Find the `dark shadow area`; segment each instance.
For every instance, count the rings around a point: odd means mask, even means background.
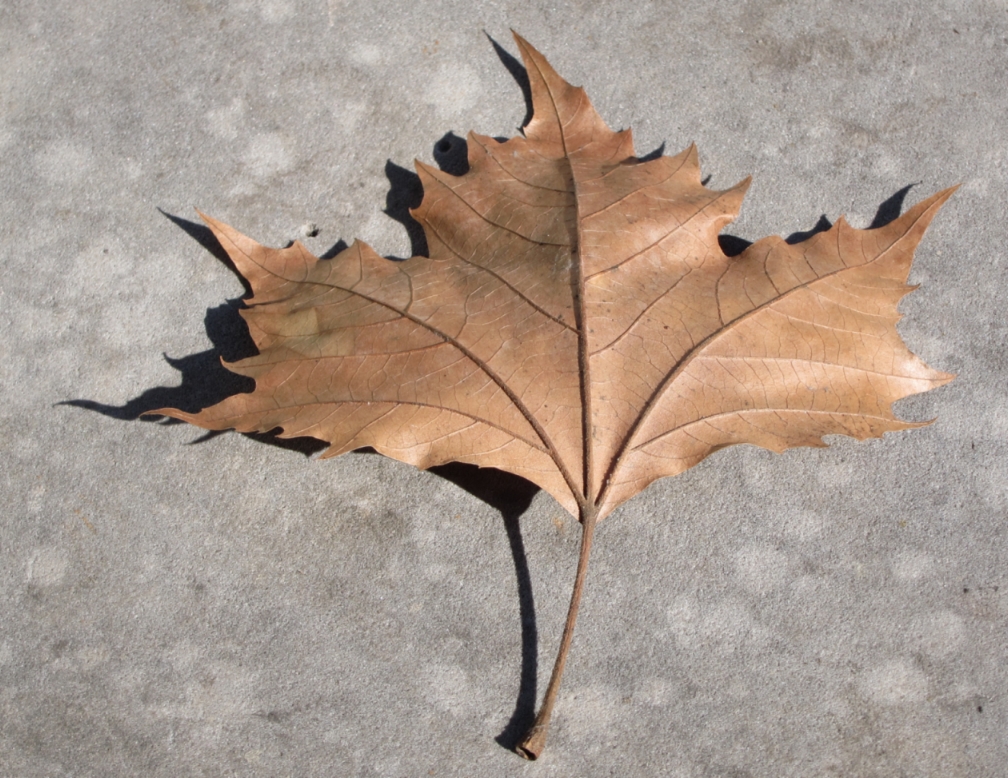
[[[908,193],[915,184],[909,184],[899,190],[887,199],[879,206],[875,215],[868,229],[874,229],[883,227],[896,219],[901,215],[903,208],[903,204]]]
[[[418,173],[387,160],[384,171],[389,183],[384,213],[404,226],[411,243],[411,256],[429,256],[429,248],[423,228],[411,215],[410,210],[419,207],[423,198],[423,187]],[[433,146],[433,157],[440,170],[455,176],[464,175],[469,170],[467,141],[449,131]],[[339,252],[328,253],[322,258],[329,258]],[[401,261],[406,258],[389,257],[394,260]]]
[[[181,385],[176,387],[156,387],[148,389],[122,406],[111,406],[88,400],[71,400],[63,404],[89,409],[118,420],[136,420],[143,414],[156,409],[170,407],[192,413],[215,404],[235,394],[251,392],[254,388],[254,380],[229,371],[221,364],[221,360],[234,361],[257,353],[246,326],[238,313],[242,306],[241,301],[236,299],[207,310],[204,325],[214,348],[184,357],[174,358],[164,355],[165,361],[181,374]],[[168,423],[182,423],[170,419]]]
[[[202,223],[189,220],[169,213],[158,207],[157,209],[159,213],[181,229],[234,273],[243,286],[246,298],[252,295],[252,290],[245,278],[240,274],[228,255],[208,226]],[[206,315],[210,317],[210,310]]]
[[[718,236],[719,246],[726,256],[731,257],[737,256],[752,244],[752,242],[736,236],[728,234],[722,234]]]
[[[666,145],[664,141],[658,147],[649,153],[641,157],[639,157],[637,161],[641,163],[652,161],[661,157],[664,155]]]
[[[825,232],[833,226],[827,217],[823,214],[812,228],[806,231],[798,231],[791,234],[785,238],[785,242],[789,244],[794,244],[802,242],[821,232]]]
[[[436,162],[441,170],[453,176],[464,176],[469,170],[467,140],[449,131],[434,146],[433,155]]]
[[[885,226],[899,217],[903,210],[903,205],[907,195],[915,184],[909,184],[896,192],[880,204],[872,221],[867,229],[877,229]],[[729,257],[739,256],[752,242],[730,234],[723,234],[718,236],[718,241],[722,251]],[[810,230],[794,232],[785,239],[787,243],[794,244],[804,241],[819,233],[830,229],[833,225],[825,215],[821,215],[818,221]]]
[[[872,221],[866,229],[877,229],[885,226],[899,217],[903,209],[903,204],[909,192],[915,184],[910,184],[900,189],[880,204]],[[828,231],[833,225],[824,213],[811,230],[792,233],[785,239],[787,243],[792,244],[804,241],[821,232]]]
[[[533,115],[533,103],[530,83],[526,69],[520,61],[508,52],[484,30],[484,33],[492,45],[501,62],[515,80],[522,92],[526,107],[526,113],[518,129],[524,128],[529,122]]]
[[[538,489],[535,485],[517,476],[499,470],[458,463],[452,463],[432,468],[432,472],[460,487],[500,512],[504,523],[516,572],[521,628],[521,669],[518,693],[513,713],[502,731],[494,740],[505,749],[513,750],[534,721],[537,686],[537,630],[531,578],[521,532],[519,519],[529,506]]]
[[[255,385],[253,380],[227,370],[220,361],[234,362],[259,353],[239,312],[244,307],[242,299],[231,299],[221,305],[207,310],[204,319],[204,327],[213,347],[208,350],[179,358],[164,356],[166,362],[181,373],[181,384],[176,387],[152,387],[119,407],[85,399],[68,400],[57,404],[87,409],[115,419],[128,420],[159,421],[166,424],[179,424],[184,422],[143,414],[162,408],[175,408],[192,414],[236,394],[251,392]],[[158,209],[168,219],[234,272],[246,288],[247,295],[251,295],[251,290],[209,228],[205,226]],[[326,449],[326,444],[313,438],[299,438],[283,439],[271,432],[247,434],[252,439],[309,456]],[[207,431],[191,442],[199,443],[213,438],[222,433]]]
[[[402,167],[388,160],[384,171],[390,186],[386,199],[386,206],[384,213],[401,224],[405,228],[411,244],[411,256],[429,256],[427,240],[422,227],[410,214],[410,209],[418,208],[423,198],[423,188],[419,176],[413,171]],[[406,258],[391,257],[391,259],[401,260]]]
[[[348,244],[344,240],[340,239],[331,247],[318,257],[321,259],[330,260],[336,256],[348,247]]]

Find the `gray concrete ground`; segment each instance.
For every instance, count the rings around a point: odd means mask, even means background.
[[[1004,776],[1008,761],[1007,409],[1006,405],[1008,12],[1005,2],[632,3],[432,2],[365,4],[347,0],[5,1],[0,8],[0,374],[2,423],[0,557],[0,774],[14,776],[508,776]],[[584,85],[610,126],[634,126],[639,153],[696,142],[713,187],[755,177],[740,219],[727,231],[746,239],[804,231],[844,213],[861,228],[926,194],[963,182],[925,237],[911,276],[922,288],[903,303],[902,335],[931,365],[960,375],[951,385],[900,404],[905,418],[939,420],[927,429],[778,456],[749,446],[720,452],[683,476],[657,483],[601,524],[574,651],[546,756],[527,764],[506,749],[545,687],[573,577],[578,527],[549,497],[511,479],[454,468],[427,474],[370,453],[312,462],[311,447],[138,420],[139,412],[166,404],[197,408],[243,388],[216,363],[248,352],[236,305],[244,290],[195,221],[194,205],[273,246],[300,236],[317,253],[359,236],[387,255],[410,254],[405,208],[416,195],[411,159],[449,164],[467,130],[512,136],[526,112],[521,89],[485,33],[514,55],[509,26],[529,37],[570,81]]]

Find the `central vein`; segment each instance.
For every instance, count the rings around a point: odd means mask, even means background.
[[[585,304],[585,276],[581,252],[581,226],[579,214],[577,181],[567,143],[565,127],[557,101],[546,76],[534,61],[525,60],[527,65],[536,67],[543,82],[552,107],[552,115],[557,121],[558,133],[570,177],[570,187],[573,198],[574,221],[575,226],[571,241],[572,276],[571,281],[574,312],[578,336],[578,354],[580,389],[582,405],[582,461],[583,465],[582,482],[582,493],[574,495],[578,502],[582,520],[593,506],[593,457],[590,360]]]
[[[578,501],[585,507],[591,504],[594,496],[593,469],[592,409],[591,400],[590,358],[585,298],[585,277],[582,253],[581,223],[579,218],[577,182],[572,164],[570,169],[575,228],[572,238],[572,283],[574,299],[574,308],[578,339],[578,357],[581,399],[582,403],[583,477],[583,493]]]

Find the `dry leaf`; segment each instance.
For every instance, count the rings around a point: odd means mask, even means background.
[[[611,132],[581,89],[565,83],[535,49],[515,35],[530,77],[534,114],[523,135],[503,142],[472,133],[468,136],[469,171],[459,178],[417,163],[425,197],[414,215],[425,231],[431,255],[392,263],[359,241],[330,261],[318,260],[300,244],[270,250],[213,219],[204,218],[255,293],[243,313],[260,354],[227,367],[256,381],[256,388],[196,414],[167,409],[160,412],[206,428],[262,432],[279,428],[283,437],[311,436],[330,443],[326,457],[369,446],[388,456],[424,468],[454,460],[509,471],[538,484],[583,523],[583,540],[575,588],[558,660],[537,721],[519,750],[533,759],[541,751],[573,629],[595,523],[657,478],[682,472],[723,446],[745,442],[780,452],[793,446],[822,446],[825,434],[844,434],[863,439],[920,425],[895,418],[892,402],[946,383],[953,377],[931,369],[906,348],[895,328],[914,249],[951,189],[930,197],[881,229],[854,230],[842,218],[830,229],[793,246],[777,237],[764,238],[731,259],[719,248],[718,232],[736,216],[749,181],[720,192],[702,186],[695,146],[676,156],[642,161],[635,156],[630,131]]]

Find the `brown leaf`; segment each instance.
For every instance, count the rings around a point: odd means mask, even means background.
[[[582,558],[565,641],[551,687],[559,683],[595,522],[662,476],[679,474],[723,446],[746,442],[779,452],[794,446],[821,446],[826,434],[846,434],[862,439],[922,425],[894,417],[893,401],[949,382],[953,376],[931,369],[907,349],[895,328],[914,249],[951,189],[932,196],[881,229],[855,230],[841,218],[832,228],[796,245],[768,236],[731,259],[719,248],[718,232],[736,216],[750,180],[720,192],[702,186],[695,147],[645,162],[635,156],[630,130],[611,132],[581,89],[564,82],[537,51],[516,35],[531,83],[534,113],[522,136],[502,142],[472,133],[468,137],[469,171],[459,178],[417,163],[425,197],[414,215],[424,228],[431,256],[391,263],[359,241],[330,261],[316,259],[299,242],[286,249],[268,249],[219,222],[204,218],[255,293],[243,313],[260,354],[227,367],[256,381],[256,388],[194,415],[168,409],[159,412],[211,429],[281,430],[284,437],[313,436],[331,444],[324,457],[367,446],[421,468],[456,460],[516,473],[545,489],[585,524]],[[545,738],[550,692],[535,736]],[[536,756],[542,742],[527,744],[526,755]]]

